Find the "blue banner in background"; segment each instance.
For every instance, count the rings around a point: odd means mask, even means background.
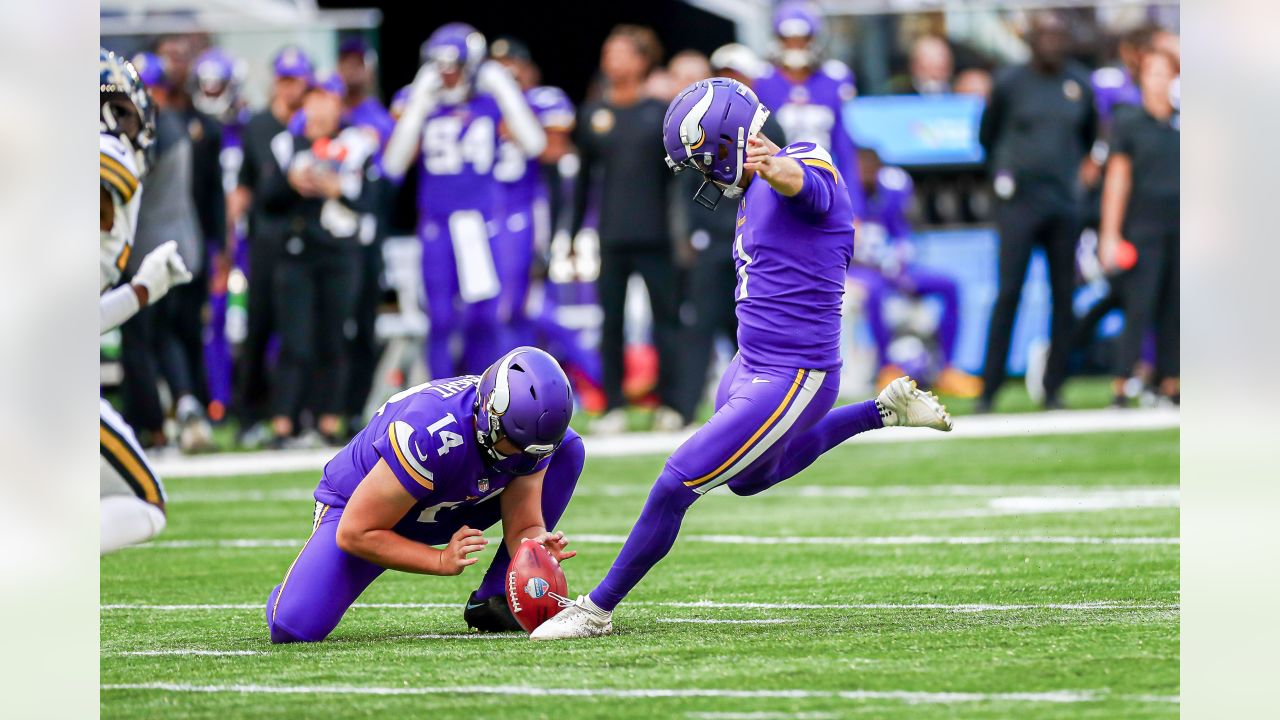
[[[899,95],[859,97],[844,105],[844,119],[857,145],[875,148],[887,164],[910,166],[981,164],[985,153],[978,141],[978,129],[984,106],[982,98],[967,95],[920,96]]]

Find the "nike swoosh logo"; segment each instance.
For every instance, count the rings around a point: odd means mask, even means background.
[[[769,383],[770,381],[766,379],[762,379],[758,377],[756,377],[751,380],[751,384],[764,383]]]
[[[415,454],[420,461],[426,463],[429,459],[429,455],[423,452],[418,445],[414,442],[413,449]]]
[[[466,605],[466,610],[469,610],[481,607],[485,605],[485,603],[480,603],[472,604],[468,602]]]

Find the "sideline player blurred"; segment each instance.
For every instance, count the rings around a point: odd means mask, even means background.
[[[119,327],[143,307],[160,299],[174,286],[192,280],[172,240],[147,253],[130,283],[116,287],[132,250],[141,190],[140,180],[146,168],[146,153],[154,138],[154,108],[132,64],[103,49],[100,53],[100,328],[103,333]],[[166,525],[164,489],[130,428],[105,399],[100,399],[100,455],[101,459],[100,548],[102,555],[156,536]]]
[[[464,617],[468,625],[482,631],[519,630],[504,597],[508,560],[524,538],[533,538],[562,560],[574,556],[562,532],[551,532],[568,505],[585,461],[582,440],[568,427],[574,403],[568,380],[554,359],[538,348],[514,348],[480,375],[433,380],[392,396],[354,439],[327,464],[315,492],[313,533],[266,602],[266,617],[272,643],[317,642],[326,638],[360,594],[386,569],[429,575],[457,575],[479,560],[470,556],[487,546],[481,531],[501,521],[504,539],[481,583],[465,604]]]
[[[780,149],[758,132],[769,112],[750,89],[735,80],[716,78],[687,87],[669,106],[662,129],[668,167],[698,171],[706,179],[694,200],[713,208],[721,198],[740,199],[734,253],[739,282],[736,288],[739,352],[720,382],[714,416],[669,458],[619,556],[602,582],[533,632],[533,639],[562,639],[610,634],[612,610],[673,546],[686,510],[705,492],[725,484],[737,495],[754,495],[801,472],[828,449],[861,432],[894,425],[950,430],[953,422],[943,406],[906,376],[894,380],[874,399],[832,410],[839,388],[841,310],[846,272],[853,250],[853,210],[845,183],[826,151],[811,142],[797,142]]]
[[[909,266],[914,253],[906,212],[914,190],[912,179],[902,168],[884,165],[878,153],[872,148],[863,147],[858,150],[859,162],[860,204],[855,201],[858,239],[849,275],[866,290],[865,313],[876,344],[879,373],[875,386],[881,387],[905,373],[903,368],[889,362],[889,350],[892,334],[884,316],[886,302],[894,292],[914,297],[934,296],[943,304],[937,333],[943,368],[932,385],[937,392],[968,398],[976,397],[981,391],[981,380],[952,365],[957,340],[960,310],[958,285],[955,280],[947,275]]]
[[[546,136],[510,73],[496,62],[486,61],[486,38],[469,24],[451,23],[438,28],[423,45],[422,64],[384,154],[383,167],[394,178],[402,177],[420,149],[422,157],[418,233],[422,243],[423,275],[430,329],[427,341],[427,364],[430,376],[450,377],[458,366],[451,349],[452,335],[460,330],[465,340],[461,368],[472,371],[486,366],[502,352],[498,310],[501,284],[493,253],[491,224],[496,221],[501,205],[500,187],[492,175],[499,151],[500,126],[528,157],[540,155],[546,144]]]
[[[813,142],[831,154],[836,168],[845,178],[858,176],[854,144],[844,123],[842,106],[857,95],[854,75],[848,66],[836,59],[822,60],[816,46],[823,30],[820,9],[805,0],[789,0],[779,6],[773,18],[773,26],[779,45],[777,63],[768,67],[751,85],[762,103],[773,111],[789,142]],[[848,187],[855,194],[860,191],[856,183]]]
[[[502,207],[497,234],[494,238],[494,258],[501,286],[499,294],[499,321],[507,330],[507,344],[514,345],[530,342],[526,316],[526,304],[535,252],[545,254],[549,247],[552,223],[546,183],[542,171],[543,165],[553,165],[572,150],[570,135],[575,125],[575,109],[564,91],[555,86],[538,86],[538,71],[526,46],[514,38],[500,38],[492,44],[491,55],[512,73],[545,134],[545,146],[540,155],[530,155],[508,136],[502,139],[493,174],[502,187]]]

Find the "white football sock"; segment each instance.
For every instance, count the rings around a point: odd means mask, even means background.
[[[158,507],[139,498],[128,495],[111,495],[100,498],[100,554],[105,555],[121,548],[148,540],[159,534],[166,527],[166,518],[164,512]]]

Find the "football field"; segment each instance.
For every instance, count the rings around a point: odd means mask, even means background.
[[[1179,714],[1179,553],[1178,430],[1159,430],[879,444],[847,444],[827,454],[805,473],[761,495],[744,499],[718,489],[690,509],[676,548],[616,611],[612,638],[536,644],[519,635],[468,635],[460,610],[490,557],[455,579],[387,573],[369,589],[326,643],[271,646],[262,607],[310,531],[316,473],[171,479],[169,528],[159,541],[101,559],[101,697],[103,718],[662,718],[717,719],[885,717],[1170,718]],[[589,590],[610,566],[664,457],[591,457],[563,523],[580,556],[564,564],[572,595]]]

